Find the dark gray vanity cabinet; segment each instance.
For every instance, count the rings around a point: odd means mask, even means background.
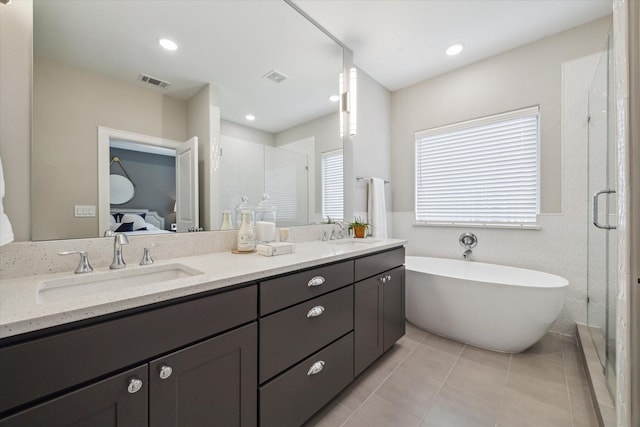
[[[79,325],[68,330],[0,348],[0,373],[3,378],[0,397],[0,426],[167,426],[207,425],[212,426],[255,426],[257,409],[257,286],[253,285],[194,298],[85,326]],[[138,366],[132,372],[130,366]]]
[[[149,407],[150,427],[208,426],[240,426],[247,427],[256,425],[257,396],[256,391],[257,366],[256,362],[257,346],[257,327],[256,322],[152,361],[149,365]]]
[[[349,260],[314,268],[266,281],[260,283],[260,356],[259,369],[260,427],[278,427],[299,426],[327,403],[353,380],[353,298],[354,260]]]
[[[339,393],[363,370],[404,334],[404,251],[402,247],[267,278],[258,284],[239,285],[231,289],[209,292],[61,327],[53,332],[38,332],[36,336],[0,341],[0,427],[47,426],[113,427],[270,426],[284,427],[301,425]]]
[[[0,427],[25,427],[30,426],[65,427],[69,426],[80,427],[125,427],[144,426],[148,425],[148,398],[146,390],[147,378],[147,366],[143,365],[97,382],[89,386],[53,399],[9,417],[0,420]],[[11,393],[6,388],[2,393]],[[136,385],[136,380],[141,382]]]
[[[405,274],[403,265],[404,261],[404,247],[387,252],[356,260],[356,277],[363,277],[372,276],[354,284],[354,370],[356,376],[364,370],[394,344],[405,332]]]

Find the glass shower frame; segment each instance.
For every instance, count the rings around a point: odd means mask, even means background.
[[[617,256],[616,205],[616,156],[614,132],[614,111],[613,98],[611,37],[609,35],[599,62],[588,95],[588,167],[589,217],[587,235],[588,268],[587,273],[587,322],[611,395],[615,395],[615,329],[617,288],[616,273]]]

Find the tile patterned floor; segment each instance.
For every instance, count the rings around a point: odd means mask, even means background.
[[[398,343],[362,374],[346,389],[310,420],[305,426],[348,427],[370,426],[391,427],[477,427],[491,426],[510,427],[589,427],[598,425],[592,404],[586,378],[575,339],[548,333],[540,342],[521,354],[505,354],[487,351],[446,339],[423,331],[407,322],[407,333]]]

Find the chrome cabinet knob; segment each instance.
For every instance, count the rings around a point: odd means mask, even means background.
[[[323,361],[317,361],[312,365],[308,371],[307,375],[309,376],[318,374],[322,371],[325,364],[325,362]]]
[[[131,378],[128,385],[127,389],[129,393],[133,394],[139,391],[143,386],[143,381],[137,378]]]
[[[382,277],[378,279],[380,280],[379,281],[384,284],[385,282],[386,284],[386,279],[387,281],[386,277]]]
[[[307,316],[307,318],[315,317],[319,316],[324,313],[325,308],[322,306],[316,306],[314,307],[308,311]]]
[[[166,365],[162,365],[159,369],[159,377],[164,380],[169,378],[172,374],[172,369],[171,367]]]
[[[311,279],[310,279],[308,283],[308,287],[313,287],[323,285],[321,284],[325,283],[325,278],[321,276],[316,276]]]

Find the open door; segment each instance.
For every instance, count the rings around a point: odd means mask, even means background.
[[[193,137],[176,149],[176,216],[177,232],[183,232],[197,230],[199,226],[198,179],[198,137]]]

